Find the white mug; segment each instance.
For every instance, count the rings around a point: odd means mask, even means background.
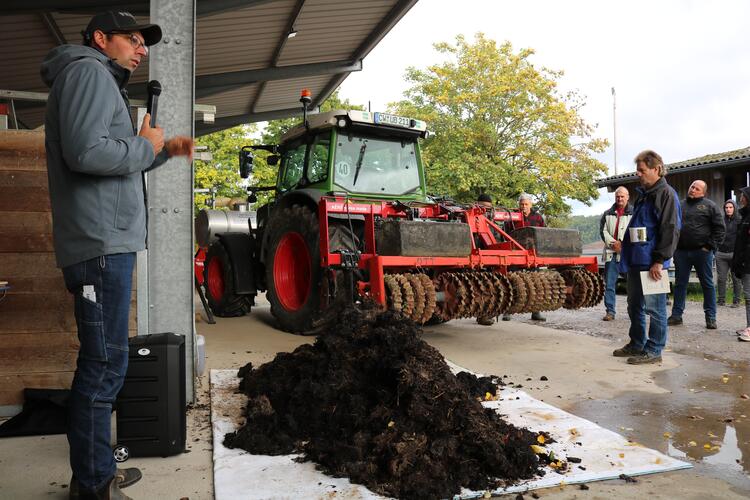
[[[630,241],[633,243],[642,243],[647,241],[647,227],[630,227],[629,229]]]

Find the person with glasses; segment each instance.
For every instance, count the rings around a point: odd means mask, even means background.
[[[146,247],[146,219],[144,172],[160,166],[171,156],[192,156],[193,140],[189,137],[177,137],[164,141],[162,128],[149,126],[150,115],[146,115],[138,132],[132,120],[126,87],[130,77],[148,54],[148,48],[161,40],[161,28],[154,24],[141,24],[128,12],[111,11],[94,15],[83,33],[83,45],[61,45],[49,52],[41,66],[41,78],[50,89],[45,118],[45,137],[54,244],[57,264],[62,270],[66,287],[74,297],[75,315],[80,346],[68,404],[68,436],[72,477],[69,492],[70,498],[127,499],[120,489],[139,481],[142,472],[135,468],[117,470],[110,444],[111,408],[123,384],[128,362],[128,330],[132,277],[136,252]]]

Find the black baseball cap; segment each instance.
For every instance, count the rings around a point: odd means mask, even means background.
[[[84,43],[88,44],[92,38],[95,31],[100,30],[105,33],[122,32],[126,33],[138,31],[142,34],[146,46],[151,46],[159,42],[162,37],[162,29],[156,24],[139,24],[136,18],[128,12],[124,11],[107,11],[95,14],[87,26],[85,30],[81,32],[84,38]]]
[[[477,201],[480,202],[487,202],[492,203],[492,199],[491,196],[485,193],[482,193],[478,196]]]

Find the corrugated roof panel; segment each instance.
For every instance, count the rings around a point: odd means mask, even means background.
[[[296,4],[296,0],[281,0],[279,1],[199,19],[197,27],[196,40],[197,50],[196,55],[197,75],[262,68],[268,67],[271,62],[279,39],[288,22],[290,12]]]
[[[35,91],[42,91],[47,90],[39,75],[40,65],[44,56],[56,43],[38,15],[20,15],[11,17],[0,17],[0,59],[3,63],[3,70],[0,74],[0,89]]]
[[[250,113],[250,107],[255,99],[258,88],[258,84],[253,85],[215,94],[211,96],[196,101],[201,104],[215,105],[217,110],[216,115],[217,118],[222,117]]]
[[[665,165],[668,172],[677,172],[682,171],[697,170],[704,166],[708,167],[717,163],[734,162],[738,160],[750,159],[750,147],[723,152],[711,154],[691,159]],[[604,178],[597,181],[597,185],[601,187],[611,185],[622,180],[629,180],[637,178],[635,172],[630,172]]]
[[[306,88],[311,90],[313,100],[331,79],[330,75],[320,75],[322,76],[275,81],[267,83],[259,101],[253,111],[257,113],[293,107],[298,104],[301,89]]]
[[[395,0],[370,1],[366,0],[353,0],[345,3],[322,0],[305,2],[294,27],[297,32],[295,37],[286,42],[279,61],[279,65],[286,65],[332,61],[353,56],[356,50],[373,30],[376,25],[396,4]],[[361,30],[353,30],[352,26],[362,26]],[[338,28],[342,30],[340,34]]]
[[[402,15],[413,3],[396,0],[306,0],[294,24],[297,36],[289,39],[283,38],[299,0],[277,0],[256,6],[228,11],[197,18],[196,35],[196,75],[217,75],[251,69],[263,69],[278,66],[345,61],[353,62],[354,56],[363,57],[367,53],[355,54],[396,5],[403,7],[398,13]],[[5,68],[13,68],[0,74],[0,87],[12,90],[46,92],[39,76],[39,66],[43,58],[56,44],[55,38],[45,24],[41,14],[0,16],[0,56]],[[282,81],[272,81],[263,86],[263,94],[256,98],[261,85],[255,84],[202,98],[198,102],[217,106],[217,118],[233,116],[227,123],[248,118],[242,115],[290,109],[298,106],[299,90],[304,87],[311,89],[314,98],[340,77],[332,74]],[[81,33],[91,16],[52,12],[51,16],[68,43],[81,44]],[[19,108],[19,115],[31,128],[40,125],[43,109],[33,110],[22,104]],[[131,78],[131,84],[136,84],[135,94],[148,78],[148,58]],[[283,40],[283,48],[275,61],[276,53]],[[137,16],[140,22],[148,21],[148,16]],[[250,109],[257,98],[257,109]]]

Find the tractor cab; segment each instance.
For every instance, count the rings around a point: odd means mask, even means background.
[[[278,202],[289,193],[302,190],[314,205],[322,195],[341,195],[356,198],[396,199],[406,201],[426,201],[425,175],[421,159],[418,140],[426,135],[426,122],[383,113],[352,110],[337,110],[310,116],[305,122],[285,133],[279,146],[248,146],[242,149],[240,160],[241,172],[245,178],[250,173],[252,161],[251,149],[264,149],[277,153],[268,157],[274,162],[281,160],[275,189]]]

